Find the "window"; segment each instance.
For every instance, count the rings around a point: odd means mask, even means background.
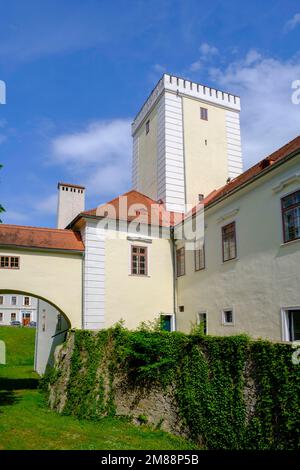
[[[235,222],[233,222],[223,227],[222,228],[222,240],[223,258],[223,262],[233,259],[235,259],[237,255],[236,244],[236,229]]]
[[[285,244],[290,241],[295,240],[300,238],[300,190],[284,197],[281,201],[282,205],[283,230]]]
[[[180,306],[179,307],[179,312],[182,313],[184,312],[184,306],[182,305]]]
[[[195,249],[194,254],[195,252],[195,271],[197,271],[201,270],[205,268],[205,251],[204,244],[199,248]]]
[[[11,321],[15,321],[16,319],[16,313],[11,313]]]
[[[177,273],[177,277],[179,277],[185,274],[185,248],[183,247],[176,251],[176,259]]]
[[[30,306],[30,298],[29,296],[25,296],[24,299],[23,303],[25,307],[26,306]]]
[[[203,107],[200,107],[200,118],[203,120],[208,120],[208,109]]]
[[[198,313],[198,319],[197,317],[198,323],[198,324],[200,327],[202,332],[206,335],[207,333],[207,316],[206,312],[200,312],[202,313]]]
[[[0,259],[0,268],[5,269],[18,269],[19,267],[19,257],[3,256],[1,256]]]
[[[223,310],[222,315],[222,321],[223,325],[232,325],[234,324],[234,320],[233,311],[232,309],[225,309],[227,310]]]
[[[136,275],[147,275],[147,268],[148,270],[147,263],[147,247],[137,246],[132,246],[131,249],[131,274]]]
[[[146,123],[146,135],[149,133],[150,129],[150,121],[149,119]]]
[[[164,331],[172,332],[174,330],[173,325],[173,315],[169,315],[163,314],[160,317],[161,325],[161,329]]]
[[[3,305],[4,301],[4,297],[2,296],[0,296],[0,305]]]
[[[11,299],[11,305],[14,305],[14,307],[17,303],[17,297],[16,296],[12,296]]]
[[[288,331],[289,341],[299,341],[300,339],[300,310],[293,309],[286,311],[287,317]]]
[[[4,321],[3,320],[3,314],[4,313],[0,312],[0,322]]]

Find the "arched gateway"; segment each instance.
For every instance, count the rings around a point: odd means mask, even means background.
[[[47,312],[51,319],[60,314],[62,318],[64,326],[68,328],[82,328],[82,271],[84,247],[79,233],[69,230],[65,230],[8,225],[0,224],[0,293],[12,293],[29,295],[39,299],[40,316],[42,322],[42,312]],[[43,329],[42,324],[37,333],[37,344],[41,345],[41,341],[46,341],[46,337],[42,335]],[[53,334],[47,337],[48,343]],[[54,331],[55,335],[55,324],[53,324]],[[52,347],[48,344],[46,348]]]

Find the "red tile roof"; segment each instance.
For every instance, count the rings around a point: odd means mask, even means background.
[[[151,224],[168,227],[178,223],[182,220],[182,214],[171,212],[166,210],[163,203],[159,201],[156,201],[141,193],[135,190],[132,190],[119,196],[105,204],[93,209],[81,213],[80,216],[109,217],[113,216],[111,209],[112,207],[115,212],[115,216],[117,220],[123,220],[132,221],[138,217],[141,223]],[[122,208],[124,199],[126,198],[127,204],[123,212]]]
[[[80,233],[69,230],[34,227],[0,224],[0,246],[13,246],[30,248],[40,248],[44,249],[82,251],[84,250],[84,245],[81,239]]]
[[[216,202],[223,197],[229,195],[230,193],[255,179],[259,175],[267,172],[271,169],[274,164],[282,160],[286,157],[295,152],[299,150],[300,152],[300,136],[297,137],[265,158],[247,170],[237,177],[232,180],[224,186],[218,189],[211,192],[202,202],[206,206]]]

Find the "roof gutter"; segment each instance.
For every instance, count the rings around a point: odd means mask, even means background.
[[[84,251],[85,250],[66,249],[60,248],[56,248],[38,247],[21,245],[7,244],[1,244],[0,242],[0,248],[5,249],[23,249],[34,251],[50,252],[65,253],[79,254],[83,255]]]

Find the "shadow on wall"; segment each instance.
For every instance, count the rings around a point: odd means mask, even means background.
[[[38,304],[37,327],[35,351],[35,369],[41,376],[45,373],[47,369],[52,367],[54,363],[54,354],[56,347],[63,343],[66,337],[67,331],[70,327],[70,325],[66,318],[53,306],[43,300],[39,299]]]

